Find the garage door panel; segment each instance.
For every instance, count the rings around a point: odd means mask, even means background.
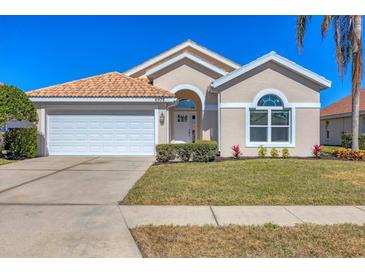
[[[145,111],[132,112],[120,111],[106,111],[102,112],[92,111],[62,111],[54,111],[48,114],[48,151],[50,155],[154,155],[154,116],[152,111],[147,112]]]

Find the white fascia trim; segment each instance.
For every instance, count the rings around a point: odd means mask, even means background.
[[[279,55],[275,52],[271,52],[263,56],[246,65],[242,66],[242,67],[212,82],[212,87],[215,88],[243,74],[253,69],[270,61],[273,61],[309,79],[318,84],[323,88],[331,88],[331,82],[325,78],[297,64]]]
[[[189,40],[157,56],[147,61],[142,64],[135,67],[125,72],[125,75],[130,76],[166,58],[185,48],[190,47],[194,48],[196,50],[201,52],[206,55],[211,57],[237,70],[240,66],[237,64],[222,56],[203,47]]]
[[[56,104],[45,104],[41,106],[43,108],[51,110],[64,110],[62,109],[69,110],[153,110],[158,107],[158,105],[146,104],[140,105],[134,104],[128,105],[122,105],[118,104],[112,105],[102,105],[94,104],[90,105],[84,104],[83,105],[77,104],[64,104],[60,105]]]
[[[251,108],[255,108],[259,109],[261,107],[256,107],[256,104],[248,103],[221,103],[221,109],[233,109]],[[291,108],[293,107],[298,108],[302,108],[319,109],[320,107],[320,103],[287,103],[289,104],[285,104],[285,107]]]
[[[149,76],[156,73],[157,72],[172,65],[173,64],[186,58],[211,70],[221,75],[226,75],[228,72],[217,67],[193,55],[189,53],[183,53],[151,69],[146,72],[145,76]]]
[[[135,97],[129,98],[116,98],[94,97],[84,97],[80,98],[74,97],[29,97],[29,99],[33,102],[71,102],[69,103],[78,102],[96,102],[109,103],[120,102],[141,103],[152,103],[175,102],[177,98],[165,98],[161,97],[147,98],[139,98]]]

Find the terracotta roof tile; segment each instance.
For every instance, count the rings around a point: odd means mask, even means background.
[[[352,96],[350,95],[330,105],[323,109],[321,109],[321,117],[330,116],[334,115],[347,114],[352,112]],[[360,111],[365,111],[365,89],[360,90]]]
[[[135,79],[118,72],[112,72],[108,73],[82,79],[48,87],[28,92],[27,95],[31,97],[115,97],[174,97],[174,95],[168,91],[152,85],[140,80]]]

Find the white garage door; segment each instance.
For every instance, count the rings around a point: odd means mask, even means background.
[[[131,112],[121,111],[68,111],[66,112],[52,112],[48,114],[48,134],[47,145],[49,155],[147,155],[153,155],[155,146],[154,142],[154,116],[153,111],[135,111]]]

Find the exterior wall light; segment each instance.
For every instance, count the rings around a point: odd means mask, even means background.
[[[163,125],[165,120],[165,116],[164,113],[161,113],[159,119],[161,125]]]

